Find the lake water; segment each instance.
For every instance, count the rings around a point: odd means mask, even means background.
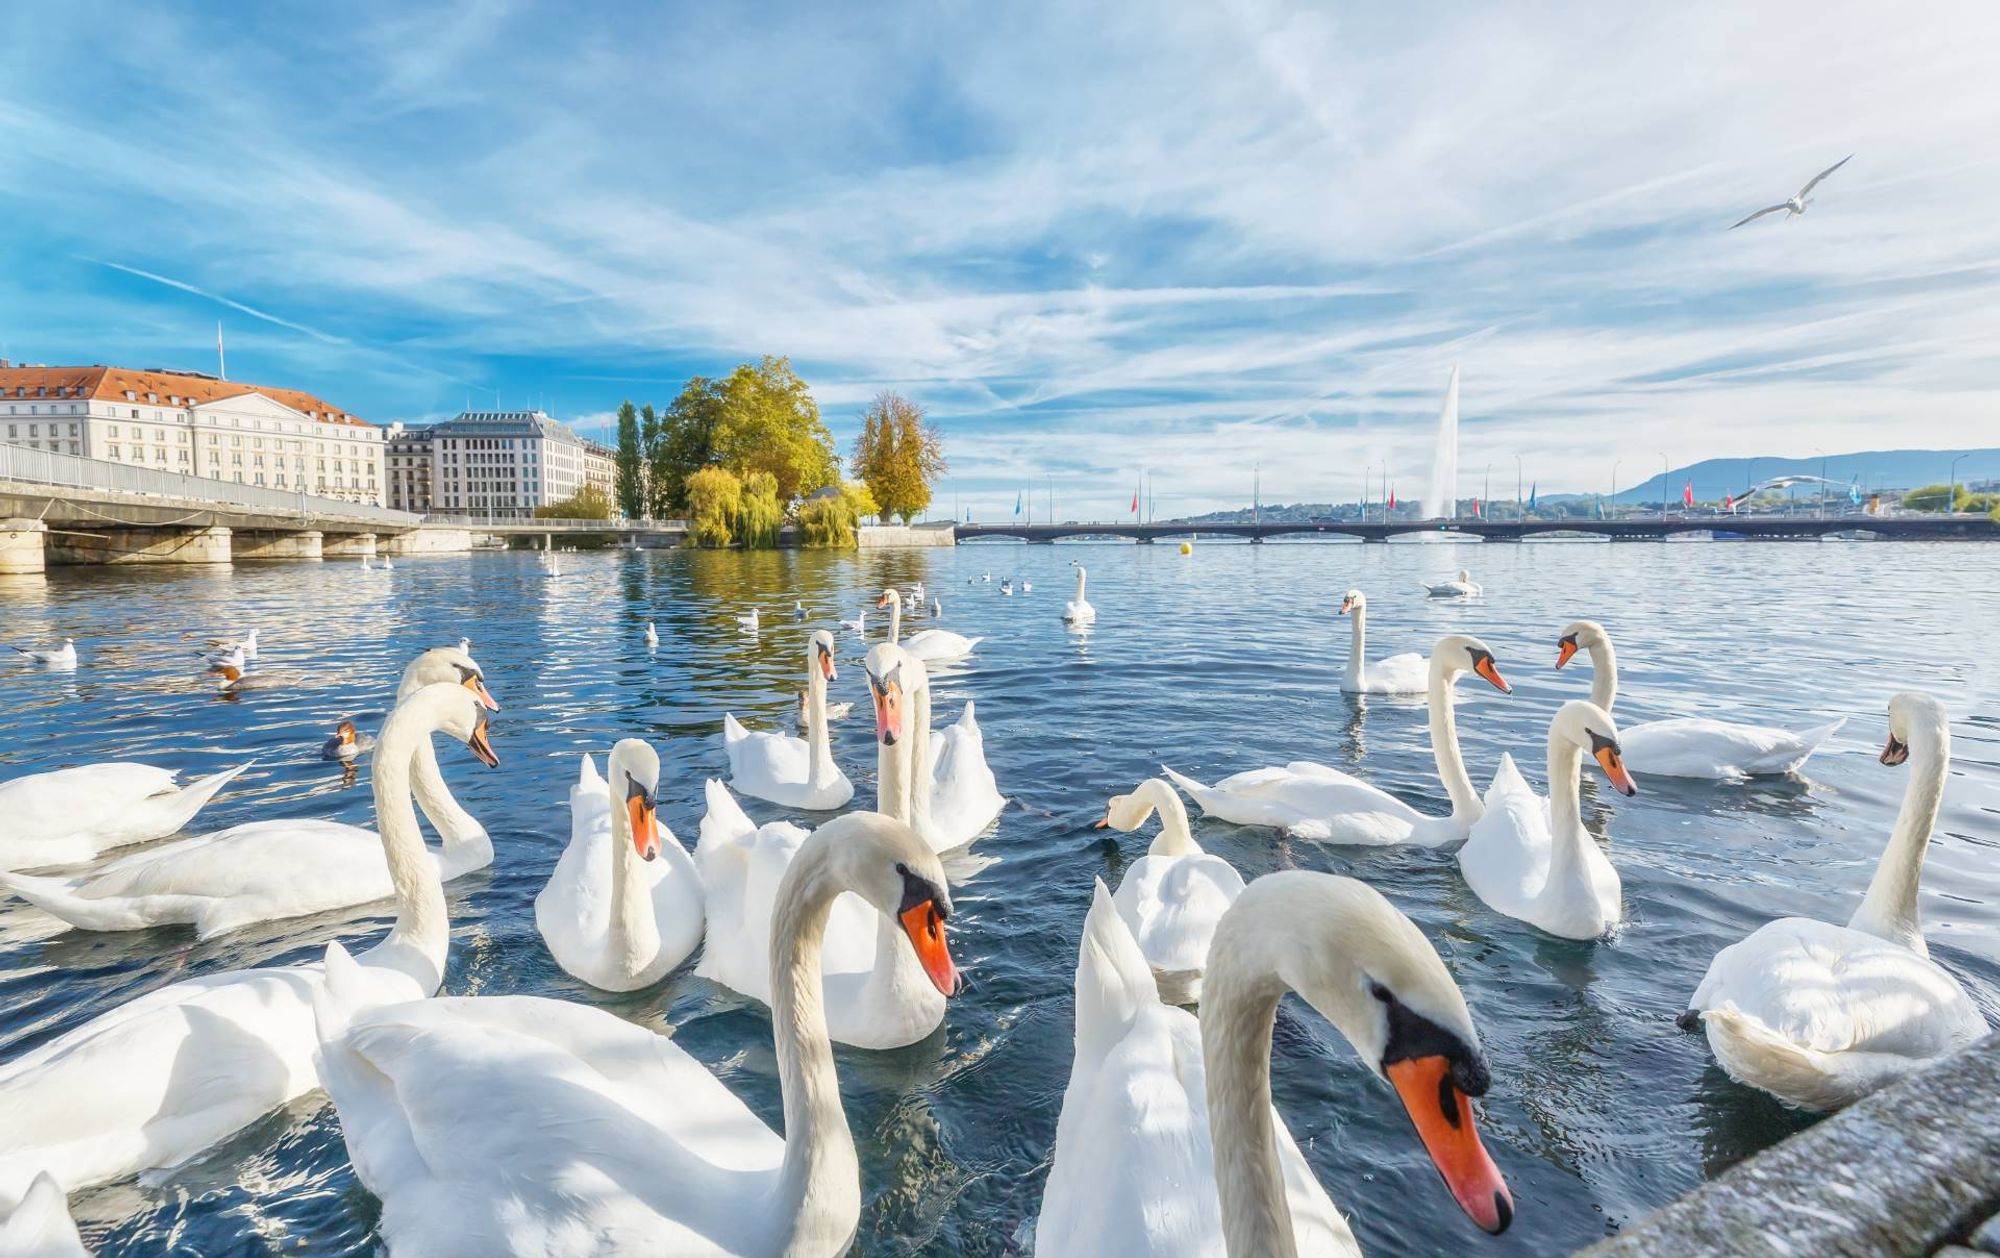
[[[1424,649],[1441,632],[1475,631],[1493,648],[1515,696],[1465,684],[1459,725],[1476,782],[1510,749],[1539,788],[1546,723],[1559,701],[1586,693],[1588,669],[1552,671],[1557,632],[1579,615],[1605,621],[1622,650],[1624,721],[1705,712],[1803,726],[1844,714],[1850,723],[1799,779],[1734,786],[1646,778],[1630,801],[1587,778],[1585,812],[1623,874],[1628,924],[1608,943],[1559,942],[1486,910],[1465,888],[1448,853],[1320,847],[1195,817],[1197,838],[1250,876],[1293,865],[1366,879],[1419,923],[1464,989],[1495,1071],[1483,1131],[1517,1198],[1514,1229],[1496,1240],[1477,1234],[1440,1186],[1396,1100],[1315,1012],[1288,1000],[1276,1031],[1276,1105],[1371,1253],[1554,1254],[1591,1242],[1811,1121],[1723,1077],[1699,1039],[1672,1026],[1712,953],[1774,916],[1848,917],[1885,840],[1908,773],[1878,765],[1888,695],[1906,687],[1935,691],[1953,713],[1955,763],[1925,877],[1923,909],[1934,956],[1964,979],[1991,1018],[2000,1012],[2000,684],[1993,653],[2000,607],[2000,549],[1948,544],[1213,545],[996,547],[885,553],[568,553],[552,581],[535,555],[499,553],[400,561],[392,573],[336,562],[189,570],[72,569],[0,583],[5,641],[76,637],[84,663],[71,675],[0,663],[0,777],[92,761],[134,758],[199,774],[254,758],[258,765],[199,818],[201,828],[278,815],[372,822],[368,789],[316,755],[341,715],[376,726],[402,667],[418,650],[469,635],[504,711],[493,719],[498,771],[447,745],[439,755],[460,799],[494,834],[496,864],[448,888],[456,927],[449,993],[539,993],[595,1003],[675,1037],[774,1124],[780,1111],[767,1015],[686,972],[627,998],[596,995],[558,971],[534,929],[531,906],[569,832],[565,800],[578,752],[640,735],[662,752],[662,818],[691,846],[706,778],[727,771],[718,731],[725,709],[756,727],[788,722],[803,649],[787,610],[798,597],[830,628],[885,585],[923,579],[957,631],[986,637],[973,661],[936,682],[940,722],[973,697],[1008,809],[975,850],[991,862],[955,886],[954,950],[970,981],[936,1036],[903,1052],[839,1052],[843,1090],[864,1167],[860,1254],[1021,1253],[1040,1200],[1071,1055],[1073,966],[1093,875],[1113,883],[1149,837],[1093,830],[1108,799],[1168,764],[1203,779],[1300,757],[1353,768],[1424,808],[1442,812],[1419,705],[1339,695],[1348,628],[1332,611],[1349,585],[1370,594],[1370,656]],[[87,1236],[107,1254],[367,1253],[378,1208],[350,1173],[332,1108],[313,1096],[154,1184],[102,1187],[73,1202]],[[205,971],[314,958],[330,939],[365,942],[384,928],[384,913],[285,923],[198,945],[187,930],[88,935],[13,902],[0,907],[0,1059],[10,1057],[143,991]],[[186,636],[227,636],[261,627],[264,671],[296,674],[296,685],[225,700],[201,685]],[[837,724],[834,751],[864,801],[873,797],[871,721]],[[1097,629],[1079,637],[1059,623],[1074,558],[1088,563]],[[1486,588],[1483,601],[1431,602],[1416,586],[1465,565]],[[845,630],[835,697],[867,708],[861,641]],[[767,614],[760,637],[739,632],[734,616],[754,603]],[[1032,580],[1032,594],[1000,597],[1004,574]],[[659,622],[657,652],[639,639],[646,619]]]

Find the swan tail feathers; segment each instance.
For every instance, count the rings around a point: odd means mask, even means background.
[[[578,790],[589,790],[593,788],[602,788],[605,784],[595,765],[593,757],[587,752],[580,755],[580,766],[578,780],[576,786]]]
[[[325,956],[323,981],[314,987],[312,998],[315,1031],[324,1058],[327,1049],[345,1037],[355,1014],[363,1004],[363,982],[359,965],[339,941],[328,944]]]
[[[955,723],[959,727],[977,733],[979,728],[975,715],[975,705],[973,700],[968,699],[961,715]]]
[[[1800,764],[1843,728],[1849,718],[1842,716],[1828,723],[1797,732],[1794,736],[1800,745],[1798,758],[1794,763],[1794,767]]]
[[[1079,1060],[1098,1060],[1124,1036],[1144,1009],[1158,1002],[1157,984],[1145,959],[1124,920],[1119,915],[1101,877],[1095,880],[1092,903],[1086,918],[1076,974],[1076,1049]]]
[[[226,785],[255,765],[256,761],[252,760],[241,765],[198,779],[184,788],[173,802],[172,811],[180,819],[176,829],[188,823]]]
[[[740,742],[748,736],[748,732],[737,720],[732,713],[725,712],[724,720],[724,740],[726,747]]]
[[[141,928],[153,924],[132,912],[127,897],[94,898],[78,894],[81,880],[59,877],[46,877],[0,872],[0,889],[76,928],[90,930],[117,930]]]
[[[757,827],[741,807],[722,781],[712,778],[706,780],[704,789],[706,809],[699,826],[698,847],[706,849],[731,843],[756,831]]]
[[[1513,793],[1532,793],[1516,764],[1510,752],[1503,752],[1502,758],[1496,769],[1486,794],[1485,801],[1489,809],[1495,807],[1500,798]]]
[[[1849,1099],[1828,1068],[1827,1055],[1798,1044],[1742,1011],[1732,1001],[1701,1014],[1708,1041],[1717,1061],[1732,1078],[1765,1091],[1793,1106],[1814,1109],[1831,1109]]]
[[[65,1192],[51,1174],[45,1170],[38,1173],[13,1209],[0,1218],[0,1254],[41,1255],[83,1255],[88,1254],[68,1209]]]
[[[1211,793],[1208,787],[1162,764],[1161,769],[1171,781],[1200,805],[1205,812],[1212,811],[1210,803]]]

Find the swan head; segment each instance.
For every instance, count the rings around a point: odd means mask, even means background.
[[[1113,797],[1109,800],[1105,817],[1097,823],[1097,828],[1110,828],[1129,833],[1139,828],[1157,809],[1155,798],[1161,792],[1171,793],[1172,787],[1162,779],[1152,778],[1130,793]]]
[[[961,979],[949,952],[947,924],[953,910],[943,869],[934,851],[911,827],[886,815],[866,811],[846,813],[819,827],[806,842],[823,844],[835,883],[856,894],[902,928],[927,976],[943,996],[956,994]]]
[[[893,746],[904,732],[904,705],[909,695],[928,683],[922,664],[896,644],[879,643],[869,649],[864,665],[877,720],[877,737],[882,746]]]
[[[390,714],[391,722],[406,707],[416,709],[429,717],[429,729],[447,733],[465,744],[481,762],[490,767],[498,767],[500,762],[490,743],[487,713],[481,701],[468,687],[453,681],[442,681],[424,685],[399,700],[397,709]]]
[[[483,671],[467,652],[458,648],[442,647],[426,651],[407,667],[399,684],[397,696],[398,703],[423,687],[445,681],[461,686],[474,696],[481,706],[490,711],[499,711],[499,706],[484,684]]]
[[[874,606],[879,609],[895,604],[900,607],[902,600],[899,589],[892,587],[883,590]]]
[[[1459,583],[1466,584],[1470,584],[1471,575],[1468,569],[1462,569],[1458,570],[1457,579]]]
[[[828,681],[837,680],[837,669],[835,663],[835,644],[832,634],[825,630],[817,630],[810,636],[808,651],[809,673],[815,673]]]
[[[1600,707],[1587,701],[1577,700],[1564,703],[1551,724],[1551,737],[1567,741],[1596,761],[1615,790],[1628,797],[1638,794],[1636,785],[1624,764],[1616,725],[1611,716]]]
[[[1909,759],[1913,740],[1932,736],[1933,731],[1947,727],[1947,716],[1941,703],[1931,694],[1911,691],[1899,693],[1891,698],[1888,706],[1889,718],[1887,740],[1880,755],[1881,763],[1892,766],[1901,765]]]
[[[1503,693],[1512,694],[1511,688],[1499,671],[1492,651],[1479,639],[1470,635],[1453,634],[1444,636],[1437,641],[1432,653],[1433,667],[1443,666],[1448,678],[1467,672],[1475,673]]]
[[[641,739],[623,739],[613,747],[607,762],[607,779],[614,807],[622,806],[634,847],[639,856],[648,861],[658,858],[661,848],[656,812],[656,800],[660,767],[657,752]]]
[[[1350,588],[1344,595],[1337,611],[1338,615],[1344,615],[1365,610],[1367,603],[1364,594],[1358,589]]]
[[[1581,650],[1589,650],[1609,644],[1608,636],[1600,624],[1590,620],[1577,620],[1566,626],[1558,640],[1558,658],[1555,666],[1559,671]]]

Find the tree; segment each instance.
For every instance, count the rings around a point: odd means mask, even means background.
[[[784,509],[778,499],[776,478],[768,472],[752,471],[742,478],[742,489],[737,518],[737,531],[745,547],[760,548],[775,547],[784,521]]]
[[[644,471],[644,454],[638,413],[629,399],[623,402],[617,411],[617,436],[615,488],[619,509],[627,518],[636,519],[645,514]]]
[[[710,460],[742,477],[759,470],[775,478],[777,499],[788,503],[838,480],[838,459],[831,436],[805,383],[792,369],[787,358],[766,356],[758,364],[740,364],[717,388],[719,405],[708,433]]]
[[[1941,511],[1946,509],[1947,487],[1940,483],[1920,487],[1903,493],[1901,505],[1907,509],[1919,511]],[[1952,510],[1966,510],[1971,496],[1963,486],[1958,486],[1953,502]]]
[[[598,486],[586,485],[570,498],[553,502],[534,508],[533,518],[564,519],[611,520],[615,515],[612,500]]]
[[[880,393],[863,416],[863,429],[856,442],[852,468],[867,486],[883,512],[909,521],[929,506],[935,481],[948,469],[940,432],[927,420],[921,407],[893,391]]]
[[[866,486],[858,482],[844,482],[837,493],[821,494],[810,499],[798,509],[798,522],[804,545],[818,548],[853,548],[856,544],[856,528],[861,517],[878,513],[878,507]]]
[[[686,504],[694,542],[698,546],[727,547],[733,540],[732,525],[741,514],[742,485],[737,477],[721,467],[701,467],[687,477],[685,482]]]
[[[693,377],[658,420],[649,458],[649,493],[654,516],[665,516],[690,508],[688,481],[695,472],[713,463],[714,434],[720,418],[723,401],[722,383],[703,377]]]

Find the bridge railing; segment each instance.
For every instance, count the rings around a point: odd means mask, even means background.
[[[140,466],[0,443],[0,481],[201,501],[220,508],[299,517],[337,517],[406,529],[418,522],[415,515],[367,504],[172,472]]]
[[[543,518],[524,515],[491,515],[476,512],[428,513],[422,517],[424,523],[513,532],[621,532],[640,531],[681,532],[687,530],[687,522],[682,520],[658,520]]]

